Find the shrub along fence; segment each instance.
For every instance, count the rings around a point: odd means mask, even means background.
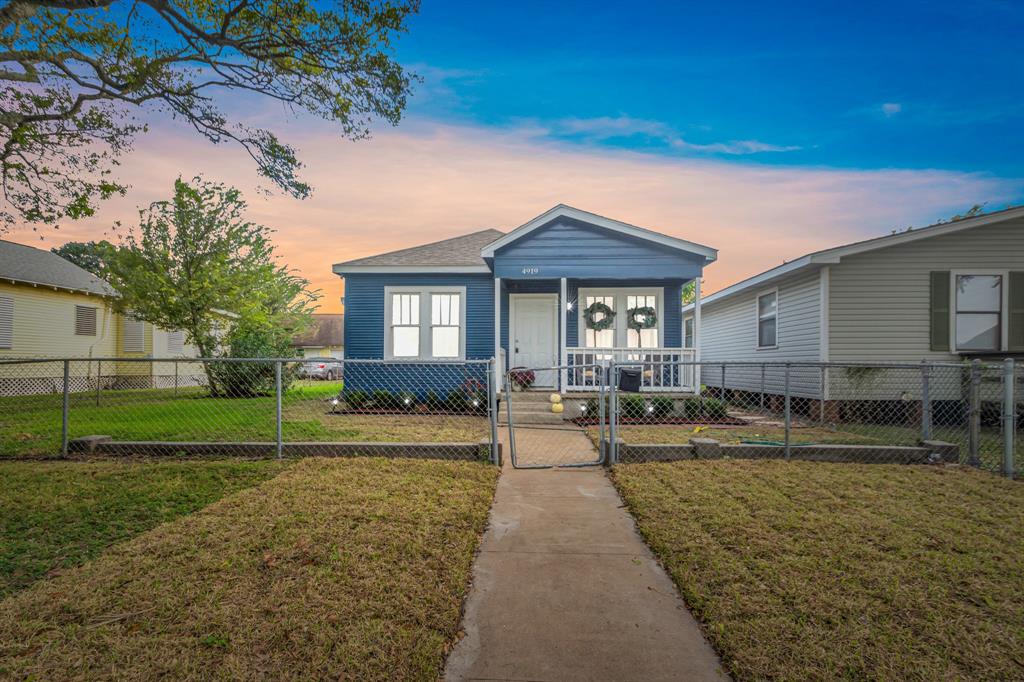
[[[0,361],[0,456],[61,456],[77,450],[104,454],[285,456],[290,455],[386,455],[495,460],[499,458],[494,414],[497,399],[491,361],[423,362],[385,362],[372,360],[282,359],[103,358],[99,359],[22,360]]]

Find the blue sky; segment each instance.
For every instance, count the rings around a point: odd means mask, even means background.
[[[786,2],[616,3],[601,7],[586,3],[425,1],[408,34],[399,41],[398,55],[427,79],[410,105],[409,116],[488,126],[535,126],[539,136],[595,145],[643,150],[670,155],[731,158],[747,163],[854,168],[937,168],[1015,177],[1024,176],[1024,2],[985,0],[977,2]]]
[[[275,229],[281,257],[325,291],[325,310],[337,310],[342,283],[331,271],[331,263],[442,239],[485,227],[511,229],[561,202],[718,248],[720,260],[704,273],[709,292],[809,252],[941,220],[983,202],[989,210],[1024,201],[1024,1],[756,2],[591,4],[426,1],[396,44],[398,58],[423,77],[398,128],[378,123],[370,140],[347,142],[336,127],[250,96],[233,94],[220,101],[231,115],[274,131],[296,147],[314,194],[301,202],[266,186],[243,151],[232,145],[212,146],[182,123],[156,116],[119,171],[133,185],[126,196],[109,200],[97,216],[41,236],[30,232],[15,237],[51,246],[69,239],[107,237],[114,220],[133,225],[139,207],[167,197],[174,177],[201,174],[238,186],[250,201],[250,217]]]

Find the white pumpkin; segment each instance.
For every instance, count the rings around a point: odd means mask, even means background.
[[[564,409],[564,404],[560,403],[552,403],[551,408],[552,412],[557,414],[562,413]]]
[[[552,404],[556,404],[561,403],[562,399],[561,394],[553,393],[549,395],[549,399]]]

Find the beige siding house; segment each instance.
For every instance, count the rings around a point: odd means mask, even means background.
[[[878,363],[959,362],[975,358],[994,360],[1009,356],[1024,357],[1024,208],[1017,208],[912,230],[809,254],[705,297],[701,307],[701,360],[708,361]],[[906,397],[906,381],[898,387],[882,381],[854,384],[842,370],[793,370],[792,394],[807,398],[893,400]],[[726,389],[760,391],[760,370],[727,372]],[[719,370],[705,369],[703,383],[714,388],[722,384]],[[779,393],[778,374],[769,373],[768,392]],[[935,390],[953,394],[961,389],[955,382]],[[693,318],[692,306],[684,310],[684,318]]]
[[[113,312],[109,302],[116,294],[106,282],[51,252],[0,240],[0,360],[40,358],[77,358],[69,367],[71,390],[91,390],[99,381],[104,387],[159,386],[173,380],[174,363],[99,362],[100,358],[196,357],[195,348],[185,344],[182,332],[169,332]],[[63,372],[62,362],[0,366],[0,393],[60,391]],[[194,375],[198,370],[188,364],[178,368],[183,375]]]

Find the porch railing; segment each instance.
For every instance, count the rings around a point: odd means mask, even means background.
[[[695,362],[695,353],[693,349],[668,348],[591,348],[573,347],[567,349],[567,362],[568,368],[565,372],[566,391],[586,391],[597,390],[600,378],[592,365],[606,363],[612,360],[619,366],[632,366],[641,369],[641,390],[649,392],[695,392],[697,388],[697,372],[693,364],[680,364]]]

